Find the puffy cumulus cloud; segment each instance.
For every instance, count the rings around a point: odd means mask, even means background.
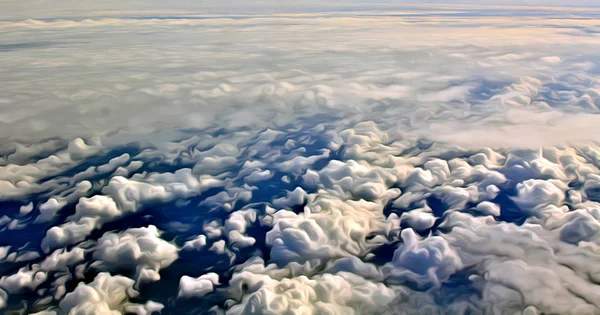
[[[252,199],[253,191],[257,190],[257,188],[246,184],[241,187],[230,187],[226,188],[226,190],[209,197],[203,200],[199,205],[202,206],[207,206],[213,209],[223,209],[229,211],[233,210],[238,204],[244,204]]]
[[[310,156],[311,157],[297,156],[290,160],[282,162],[277,166],[279,170],[296,175],[301,175],[311,166],[320,160],[324,159],[328,157],[330,152],[326,149],[323,149],[321,154]]]
[[[49,271],[63,270],[68,267],[78,263],[84,261],[85,250],[81,248],[76,247],[69,251],[65,249],[59,249],[53,252],[44,259],[39,265],[42,270]]]
[[[498,205],[488,201],[483,201],[476,206],[477,211],[479,211],[484,214],[489,215],[495,216],[499,216],[501,213],[500,207]]]
[[[547,10],[541,16],[520,8],[517,18],[510,9],[444,8],[435,14],[431,7],[399,12],[349,12],[223,17],[162,14],[140,19],[141,12],[111,13],[109,18],[0,21],[4,84],[0,84],[0,239],[6,240],[0,248],[0,307],[10,313],[138,314],[215,312],[246,313],[485,313],[512,314],[558,313],[599,314],[600,180],[598,137],[600,93],[596,64],[600,23],[586,10]]]
[[[42,247],[45,251],[49,251],[50,249],[79,242],[83,240],[95,229],[100,227],[105,223],[110,221],[122,215],[122,211],[118,209],[114,200],[109,197],[101,195],[97,195],[90,198],[81,198],[76,207],[75,214],[68,218],[68,222],[60,226],[54,226],[47,231],[46,236],[42,241]]]
[[[256,239],[250,236],[245,235],[246,232],[249,225],[253,224],[257,219],[256,211],[250,209],[246,210],[240,210],[233,213],[228,218],[225,222],[224,227],[224,232],[226,233],[229,244],[234,248],[238,249],[241,248],[249,247],[255,244]]]
[[[186,298],[193,297],[201,297],[208,293],[212,292],[214,289],[214,285],[219,284],[219,278],[218,274],[214,273],[209,273],[196,278],[192,278],[188,276],[183,276],[180,280],[178,297]]]
[[[67,147],[47,157],[37,160],[32,163],[25,163],[21,164],[8,162],[7,164],[0,165],[0,186],[2,189],[0,196],[0,200],[18,199],[29,195],[33,193],[38,193],[54,188],[59,184],[53,181],[40,181],[45,178],[58,175],[63,172],[82,163],[84,159],[97,153],[101,150],[101,144],[97,138],[89,140],[87,144],[82,138],[76,138],[68,143]],[[47,205],[49,210],[53,212],[61,208],[59,200],[54,200]],[[29,155],[44,154],[36,151],[40,148],[33,148]],[[17,146],[17,151],[8,157],[21,153]]]
[[[310,278],[303,276],[291,278],[273,278],[268,275],[257,274],[247,271],[243,271],[234,275],[230,283],[233,297],[247,290],[247,292],[240,301],[229,309],[230,314],[251,314],[259,312],[270,314],[290,312],[305,314],[318,314],[322,313],[337,314],[368,314],[385,312],[388,304],[392,302],[396,295],[394,291],[381,283],[372,282],[352,273],[342,272],[335,274],[325,274]]]
[[[120,176],[113,177],[108,184],[102,189],[103,193],[113,197],[123,211],[130,212],[135,212],[144,204],[156,202],[165,202],[177,198],[187,198],[198,195],[209,188],[221,185],[221,181],[208,175],[202,175],[198,176],[193,174],[191,169],[180,169],[173,173],[151,173],[147,177],[139,176],[134,176],[130,179]]]
[[[597,204],[593,205],[584,205],[574,211],[568,212],[553,218],[549,226],[560,226],[560,239],[565,242],[573,244],[579,244],[579,242],[590,242],[598,244],[600,233],[599,228],[600,228],[598,220],[600,216],[600,210]]]
[[[293,262],[301,264],[307,262],[313,263],[317,265],[322,264],[335,257],[366,255],[370,248],[384,241],[380,238],[369,239],[368,235],[375,234],[385,235],[386,226],[381,205],[363,200],[357,201],[350,200],[342,201],[330,195],[324,194],[319,196],[305,207],[304,212],[297,214],[287,210],[281,210],[273,214],[273,227],[266,235],[266,243],[271,246],[271,260],[283,265]]]
[[[68,314],[122,314],[125,310],[130,311],[143,310],[147,312],[148,308],[141,306],[140,308],[134,307],[128,302],[130,298],[136,297],[139,293],[133,289],[134,281],[128,278],[120,276],[112,276],[108,273],[99,273],[90,284],[79,283],[73,291],[68,293],[60,303],[60,308],[61,312]],[[160,307],[155,307],[158,305],[150,305],[150,309],[160,310]]]
[[[93,258],[98,261],[94,264],[97,268],[111,270],[119,270],[123,269],[128,270],[137,271],[137,278],[141,281],[155,281],[160,280],[160,276],[158,272],[172,264],[178,258],[178,248],[174,245],[161,239],[159,231],[155,226],[151,225],[150,226],[136,229],[128,229],[121,233],[105,233],[98,241],[96,246],[93,250]]]
[[[46,272],[38,270],[29,270],[25,267],[18,270],[15,274],[8,276],[3,276],[0,280],[0,287],[7,291],[9,293],[19,293],[25,290],[33,291],[42,283],[46,281],[47,277]]]
[[[436,218],[431,209],[429,208],[424,208],[420,209],[415,209],[408,212],[403,212],[398,220],[397,214],[393,213],[388,217],[388,221],[392,222],[392,224],[399,223],[405,226],[409,226],[414,230],[419,232],[423,232],[428,230],[435,225]]]
[[[518,193],[517,197],[513,199],[518,206],[525,211],[536,215],[539,210],[552,205],[557,206],[561,206],[565,196],[566,185],[560,181],[556,181],[553,183],[552,181],[534,180],[528,180],[516,186]]]
[[[400,193],[400,189],[388,189],[391,184],[398,182],[398,178],[394,173],[381,168],[373,168],[367,163],[362,164],[352,160],[345,162],[333,160],[324,168],[320,172],[308,171],[303,175],[303,179],[306,184],[317,187],[321,185],[344,196],[349,193],[354,198],[359,199],[372,200],[389,199],[395,197]]]
[[[401,234],[403,243],[395,252],[390,266],[385,266],[385,273],[388,281],[399,283],[408,282],[413,282],[421,286],[431,285],[439,285],[457,271],[462,269],[463,265],[459,255],[448,243],[446,240],[438,236],[433,236],[421,241],[412,229],[404,229]]]
[[[127,313],[132,313],[138,315],[151,315],[156,313],[160,313],[164,308],[163,304],[152,301],[148,301],[148,302],[142,305],[140,304],[136,304],[132,303],[125,305],[124,310]]]
[[[11,294],[25,293],[35,291],[42,284],[48,282],[52,283],[50,290],[55,296],[59,298],[63,296],[66,289],[64,280],[70,277],[69,268],[78,265],[84,261],[85,250],[78,248],[74,248],[71,250],[59,249],[44,258],[41,262],[32,264],[26,267],[22,267],[15,274],[0,277],[0,288]],[[11,262],[10,258],[4,262]],[[54,275],[54,279],[52,279],[51,275]]]
[[[598,273],[597,268],[588,265],[597,257],[598,253],[583,246],[579,246],[559,241],[561,232],[560,223],[553,222],[552,227],[541,224],[527,223],[522,227],[504,222],[496,222],[488,217],[474,218],[465,214],[456,213],[451,215],[445,223],[452,228],[452,232],[442,236],[456,251],[466,266],[477,266],[478,276],[474,276],[471,280],[482,288],[483,300],[494,305],[499,309],[516,310],[520,309],[525,305],[534,305],[543,312],[558,313],[571,312],[592,314],[598,311],[596,292],[598,285],[595,279]]]
[[[172,173],[152,173],[141,181],[129,179],[119,176],[114,176],[103,189],[104,195],[97,195],[90,198],[81,198],[77,204],[75,214],[67,218],[67,222],[59,226],[55,226],[49,229],[42,243],[42,248],[46,251],[64,245],[76,243],[83,240],[94,230],[99,228],[104,224],[128,214],[136,212],[145,204],[156,202],[165,202],[177,198],[183,198],[197,195],[209,188],[221,185],[220,181],[209,176],[202,176],[197,177],[192,174],[190,169],[183,169]]]
[[[6,305],[6,301],[8,297],[7,293],[3,290],[1,290],[0,293],[0,309],[3,309]]]
[[[193,239],[185,242],[184,247],[183,245],[182,250],[186,250],[186,249],[190,250],[193,249],[197,250],[203,248],[207,243],[207,239],[205,235],[199,235]]]
[[[507,309],[514,308],[513,304],[516,297],[521,298],[523,304],[537,305],[541,309],[549,312],[587,314],[597,313],[598,305],[596,301],[587,299],[597,298],[593,292],[594,287],[579,287],[571,291],[571,282],[564,283],[562,277],[557,277],[554,271],[541,267],[533,267],[522,261],[505,261],[499,262],[495,261],[485,266],[487,272],[484,278],[487,283],[483,292],[484,297],[500,309]]]

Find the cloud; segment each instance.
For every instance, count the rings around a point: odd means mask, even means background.
[[[3,290],[1,290],[0,293],[0,309],[3,309],[6,305],[7,293]]]
[[[28,270],[25,268],[21,268],[18,272],[12,275],[8,276],[3,276],[0,280],[0,287],[7,291],[9,293],[20,293],[26,290],[33,291],[42,283],[47,280],[47,275],[45,272],[36,270]]]
[[[93,258],[98,261],[94,264],[97,268],[105,270],[124,270],[136,271],[138,281],[155,281],[160,280],[160,276],[158,272],[172,264],[178,257],[178,248],[174,245],[167,242],[159,238],[159,230],[154,226],[151,225],[147,227],[136,229],[129,229],[119,234],[115,233],[105,233],[98,241],[96,246],[93,251]]]
[[[206,244],[206,236],[204,235],[199,235],[199,236],[189,241],[185,242],[185,244],[182,248],[183,250],[188,249],[195,249],[197,250],[204,247]]]
[[[1,51],[4,65],[0,96],[0,239],[0,306],[5,312],[24,313],[135,314],[225,312],[233,314],[297,312],[339,314],[390,313],[595,313],[599,312],[600,180],[597,119],[600,101],[596,66],[599,24],[593,10],[525,8],[466,6],[432,6],[397,9],[396,4],[353,3],[349,12],[314,11],[297,14],[208,15],[212,9],[201,13],[121,11],[134,4],[109,3],[114,11],[87,18],[65,17],[0,20],[0,31],[9,48]],[[307,7],[334,8],[339,4],[310,2]],[[88,1],[78,8],[102,6]],[[65,11],[58,5],[47,13]],[[187,9],[178,1],[172,9]]]
[[[371,313],[382,309],[394,299],[394,291],[379,283],[371,282],[351,273],[341,272],[335,275],[327,274],[310,279],[304,276],[280,279],[245,271],[235,275],[230,283],[234,293],[241,290],[242,286],[247,287],[249,292],[241,301],[230,309],[231,314],[250,314],[260,311],[274,312],[299,311],[314,314],[324,312],[339,314]]]
[[[110,221],[116,217],[122,215],[121,210],[117,208],[115,201],[111,198],[106,196],[98,195],[90,198],[81,198],[76,207],[76,211],[74,215],[70,217],[68,222],[60,226],[55,226],[48,230],[45,237],[42,242],[42,247],[45,251],[49,251],[50,249],[79,242],[85,239],[94,229],[99,227],[103,224]]]
[[[129,299],[138,295],[132,288],[134,281],[130,279],[120,276],[112,276],[107,273],[99,273],[91,283],[87,284],[83,283],[79,283],[73,291],[68,293],[60,303],[60,308],[62,312],[67,313],[94,314],[120,314],[124,309],[125,305]]]
[[[180,280],[178,297],[183,297],[181,298],[190,297],[201,297],[208,293],[212,292],[214,289],[214,285],[219,284],[219,279],[218,274],[214,273],[209,273],[196,278],[192,278],[187,276],[183,276]]]
[[[439,286],[441,282],[446,280],[457,271],[463,268],[462,262],[459,256],[453,248],[441,237],[434,236],[421,241],[412,229],[404,229],[401,234],[403,245],[394,252],[394,256],[391,262],[391,268],[386,268],[385,272],[389,281],[400,283],[408,281],[424,286],[431,284]]]

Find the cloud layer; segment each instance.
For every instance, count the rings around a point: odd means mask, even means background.
[[[180,314],[184,313],[273,314],[420,314],[424,313],[481,314],[600,314],[600,162],[599,135],[600,83],[596,66],[600,25],[591,12],[546,10],[536,14],[514,8],[515,18],[495,10],[466,7],[451,13],[380,12],[314,13],[305,15],[120,17],[0,20],[3,83],[0,87],[0,240],[0,308],[4,311],[44,314]]]

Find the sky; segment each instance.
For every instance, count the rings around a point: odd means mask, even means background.
[[[310,0],[296,1],[285,0],[281,1],[270,0],[246,1],[237,0],[219,1],[191,0],[175,0],[171,1],[153,0],[132,0],[128,1],[106,0],[26,0],[22,1],[0,0],[0,16],[4,19],[17,19],[37,17],[79,16],[95,16],[100,15],[104,12],[164,12],[183,12],[201,14],[252,14],[275,13],[291,13],[356,10],[378,10],[426,4],[435,7],[439,5],[518,6],[558,6],[581,7],[598,7],[597,1],[592,0],[485,0],[481,1],[459,0],[396,1],[375,1],[361,0],[351,1],[347,0],[319,1]]]
[[[42,1],[33,3],[0,0],[0,239],[0,313],[13,314],[356,314],[600,314],[600,295],[600,58],[600,11],[568,7],[510,7],[523,2],[496,2],[505,6],[376,4],[372,2],[238,2]],[[542,0],[534,5],[567,5]]]

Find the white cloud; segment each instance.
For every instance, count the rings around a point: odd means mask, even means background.
[[[6,305],[6,300],[8,297],[7,293],[3,290],[0,290],[0,309],[3,309]]]
[[[209,273],[196,278],[192,278],[188,276],[183,276],[180,280],[178,297],[186,298],[193,297],[201,297],[208,293],[212,292],[214,289],[214,285],[219,284],[219,278],[218,274],[214,273]]]
[[[112,198],[101,195],[97,195],[90,198],[81,198],[76,207],[76,211],[74,215],[68,218],[68,222],[60,226],[55,226],[48,230],[45,237],[42,242],[42,247],[45,251],[49,251],[50,249],[82,241],[95,229],[100,227],[104,224],[123,214]]]
[[[303,213],[298,214],[285,210],[280,210],[273,215],[274,219],[273,227],[266,235],[266,241],[271,247],[271,261],[281,264],[313,262],[318,265],[323,264],[333,258],[353,255],[357,256],[364,255],[369,249],[377,244],[377,239],[373,240],[373,244],[365,238],[371,233],[384,233],[385,227],[381,205],[363,200],[357,201],[342,201],[332,196],[324,194],[307,205]]]
[[[148,280],[155,281],[160,279],[158,272],[172,264],[178,257],[178,248],[174,245],[161,239],[159,230],[154,226],[150,225],[148,227],[129,229],[121,233],[105,233],[98,241],[96,246],[93,251],[93,256],[97,261],[94,265],[98,268],[106,270],[118,270],[125,269],[133,271],[137,271],[138,280],[144,281]]]
[[[46,272],[37,270],[27,270],[27,268],[21,268],[18,272],[12,275],[8,276],[3,276],[0,280],[0,287],[9,293],[19,293],[23,292],[27,290],[32,291],[34,290],[42,283],[47,280],[47,276]]]
[[[193,249],[197,250],[203,248],[206,244],[206,236],[204,235],[200,235],[195,238],[186,242],[182,248],[183,249]]]
[[[60,304],[60,308],[62,312],[71,314],[99,314],[121,314],[129,298],[135,297],[139,294],[132,288],[135,281],[121,276],[112,276],[107,273],[99,273],[91,283],[87,284],[83,283],[79,283],[75,289],[67,294]]]
[[[0,198],[7,210],[1,219],[0,237],[11,241],[0,249],[0,259],[10,270],[0,275],[0,306],[22,314],[42,310],[90,314],[181,312],[201,302],[204,311],[223,307],[233,315],[263,311],[346,314],[404,312],[597,313],[599,309],[600,191],[600,151],[597,147],[600,92],[595,63],[599,44],[594,35],[600,27],[591,10],[544,9],[542,16],[518,8],[484,9],[474,6],[391,10],[395,4],[378,4],[377,13],[356,2],[355,11],[297,14],[137,18],[151,13],[118,11],[133,5],[108,2],[116,11],[88,18],[1,20],[3,75],[0,87]],[[199,278],[184,276],[189,265],[197,266]],[[53,0],[39,5],[65,13]],[[205,300],[174,298],[206,295],[216,292]],[[100,272],[91,283],[74,284]],[[78,8],[98,7],[99,3],[84,2]],[[177,10],[187,8],[179,2],[171,4]]]
[[[404,229],[401,234],[403,243],[394,253],[391,265],[383,267],[389,280],[399,284],[408,281],[415,282],[422,286],[430,284],[438,286],[457,271],[463,268],[462,262],[457,252],[450,246],[446,240],[438,236],[434,236],[421,240],[417,234],[411,229]]]
[[[310,279],[304,276],[279,279],[264,275],[256,274],[246,271],[235,274],[231,282],[231,289],[236,293],[242,290],[242,285],[246,286],[250,293],[244,296],[238,305],[233,306],[229,311],[233,314],[251,314],[261,310],[274,313],[295,312],[301,312],[311,314],[325,313],[338,314],[348,314],[371,313],[383,310],[395,298],[395,292],[382,284],[369,281],[351,273],[341,272],[335,275],[327,274]]]

